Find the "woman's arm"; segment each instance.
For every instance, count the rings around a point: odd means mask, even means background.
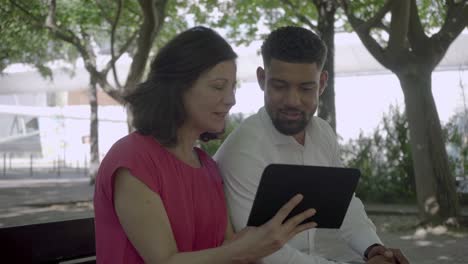
[[[262,227],[256,228],[249,228],[240,236],[232,242],[217,248],[209,249],[195,252],[179,253],[164,206],[160,197],[135,177],[126,169],[118,169],[114,185],[114,205],[118,218],[128,237],[146,263],[171,264],[182,263],[186,264],[209,263],[246,263],[266,256],[276,251],[297,233],[313,227],[311,223],[300,225],[302,221],[313,215],[314,210],[308,210],[290,219],[283,224],[284,219],[301,200],[300,196],[295,197],[279,210],[278,214]]]
[[[152,191],[135,177],[131,175],[129,171],[125,169],[118,169],[114,186],[114,204],[119,220],[129,239],[135,247],[146,263],[232,263],[233,256],[228,250],[215,249],[182,254],[178,253],[177,247],[167,214],[159,195]]]
[[[234,239],[235,235],[234,229],[230,218],[230,214],[228,210],[227,211],[227,223],[226,230],[225,234],[224,243],[225,244]]]

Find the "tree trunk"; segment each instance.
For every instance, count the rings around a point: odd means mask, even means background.
[[[91,116],[90,117],[90,160],[88,173],[90,180],[90,184],[94,184],[96,177],[100,161],[99,154],[98,126],[98,110],[97,91],[97,87],[95,78],[91,77],[91,80],[89,90],[89,100]]]
[[[327,87],[322,95],[321,95],[319,103],[318,116],[325,120],[330,124],[334,131],[336,131],[336,117],[335,102],[334,79],[335,75],[334,64],[334,44],[335,26],[334,28],[335,20],[335,16],[337,5],[334,1],[330,1],[319,1],[317,4],[317,8],[319,12],[319,15],[317,27],[323,40],[327,46],[328,52],[324,70],[328,72],[328,82]]]
[[[135,129],[133,125],[133,114],[127,106],[126,110],[127,116],[127,123],[128,133],[131,133],[135,131]]]
[[[410,134],[410,143],[414,165],[417,195],[419,210],[421,216],[424,222],[435,224],[441,223],[457,216],[459,211],[458,198],[456,194],[454,178],[451,174],[440,123],[431,89],[431,69],[426,69],[422,67],[413,66],[413,70],[396,73],[400,81],[404,94]]]

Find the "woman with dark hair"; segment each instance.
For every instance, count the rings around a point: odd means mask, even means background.
[[[133,125],[137,130],[115,143],[102,161],[97,177],[94,201],[95,215],[97,263],[246,263],[255,261],[274,252],[296,234],[313,227],[316,223],[300,224],[307,218],[313,215],[315,211],[310,209],[288,220],[284,221],[293,208],[299,203],[302,197],[298,195],[290,200],[269,222],[259,228],[247,228],[236,234],[232,231],[224,197],[222,180],[216,165],[209,155],[194,146],[200,136],[208,140],[209,135],[223,131],[227,114],[235,103],[236,55],[229,44],[213,30],[202,27],[195,27],[178,35],[159,51],[151,66],[147,80],[136,87],[125,99],[133,115]]]

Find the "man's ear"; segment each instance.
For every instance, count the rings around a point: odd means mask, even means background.
[[[256,71],[257,79],[259,85],[262,91],[266,90],[265,89],[265,70],[261,67],[259,66]]]
[[[320,75],[320,82],[319,95],[323,95],[322,94],[326,88],[327,87],[328,79],[328,72],[326,71],[322,71]]]

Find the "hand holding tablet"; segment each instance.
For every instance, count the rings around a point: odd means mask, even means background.
[[[310,209],[306,210],[292,217],[288,217],[293,209],[296,208],[303,198],[303,196],[299,194],[293,197],[285,204],[277,212],[269,221],[258,227],[247,227],[237,233],[233,240],[232,240],[227,243],[235,247],[240,252],[244,252],[234,259],[242,263],[249,263],[255,260],[269,255],[280,249],[285,244],[297,234],[308,229],[315,227],[317,223],[311,222],[304,223],[304,221],[315,214],[315,209]]]

